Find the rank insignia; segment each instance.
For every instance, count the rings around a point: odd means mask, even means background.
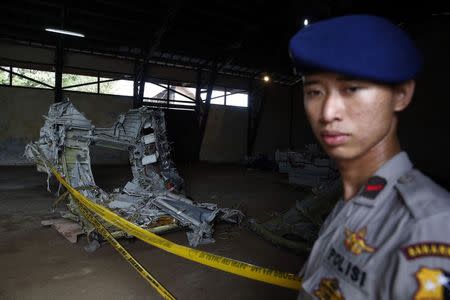
[[[370,178],[369,178],[367,183],[364,188],[362,195],[363,196],[370,199],[375,199],[378,194],[383,190],[387,183],[387,181],[383,178],[378,176],[374,176]]]
[[[414,295],[414,300],[450,300],[450,274],[440,269],[434,269],[422,267],[417,271],[415,275],[419,284],[418,288]]]
[[[365,237],[367,233],[367,229],[365,226],[364,228],[358,231],[354,232],[350,230],[347,228],[345,228],[345,232],[346,238],[344,241],[344,244],[347,250],[351,252],[356,255],[360,255],[363,252],[373,253],[377,249],[373,247],[366,244]]]
[[[345,300],[345,299],[341,291],[340,292],[339,284],[338,280],[334,278],[323,278],[320,282],[318,288],[314,291],[314,295],[320,300]]]

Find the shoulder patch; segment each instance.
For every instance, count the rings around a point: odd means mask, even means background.
[[[450,258],[450,244],[438,242],[434,242],[430,241],[431,242],[425,242],[417,243],[406,246],[402,248],[402,252],[406,258],[406,259],[411,260],[426,257],[437,257]]]
[[[414,300],[446,300],[450,299],[450,273],[441,269],[435,269],[431,268],[421,267],[415,274],[416,279],[419,285],[414,295]]]

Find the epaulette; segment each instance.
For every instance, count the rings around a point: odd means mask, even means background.
[[[395,186],[399,192],[405,204],[409,209],[414,217],[415,219],[420,219],[443,212],[450,211],[450,194],[443,188],[434,182],[428,177],[416,169],[413,169],[399,178]]]

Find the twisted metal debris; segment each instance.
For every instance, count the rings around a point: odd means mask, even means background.
[[[304,150],[299,152],[288,151],[284,152],[276,150],[275,157],[278,164],[280,173],[288,173],[289,177],[289,182],[298,185],[302,190],[300,198],[296,201],[296,205],[284,213],[268,220],[264,222],[259,222],[255,219],[249,219],[249,228],[267,240],[275,244],[292,250],[297,253],[308,253],[311,249],[319,234],[319,231],[326,217],[331,211],[337,201],[342,194],[342,183],[333,161],[320,151],[317,145],[311,144],[306,146]]]
[[[26,146],[25,156],[36,164],[38,171],[45,172],[50,176],[49,166],[44,162],[48,161],[62,173],[70,184],[90,199],[114,211],[123,217],[146,229],[159,232],[179,227],[188,227],[187,237],[191,246],[213,242],[213,221],[217,218],[228,222],[239,223],[244,215],[238,210],[223,208],[218,208],[216,204],[206,203],[195,203],[182,194],[183,180],[179,175],[170,157],[170,147],[167,137],[164,115],[163,111],[146,108],[132,109],[120,116],[113,126],[106,128],[96,128],[69,100],[51,105],[43,127],[41,128],[39,140]],[[111,194],[96,185],[91,168],[89,145],[128,152],[133,178],[122,188],[117,188]],[[91,224],[82,217],[74,200],[70,198],[67,206],[71,213],[64,216],[77,220],[82,224],[84,231],[89,235],[94,230]],[[49,178],[46,185],[49,191]]]

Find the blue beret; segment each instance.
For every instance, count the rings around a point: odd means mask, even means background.
[[[289,44],[290,55],[299,71],[311,69],[330,71],[359,78],[388,83],[398,83],[415,78],[422,66],[422,56],[408,35],[396,25],[381,17],[368,15],[349,15],[325,20],[317,22],[303,28],[292,37]]]

